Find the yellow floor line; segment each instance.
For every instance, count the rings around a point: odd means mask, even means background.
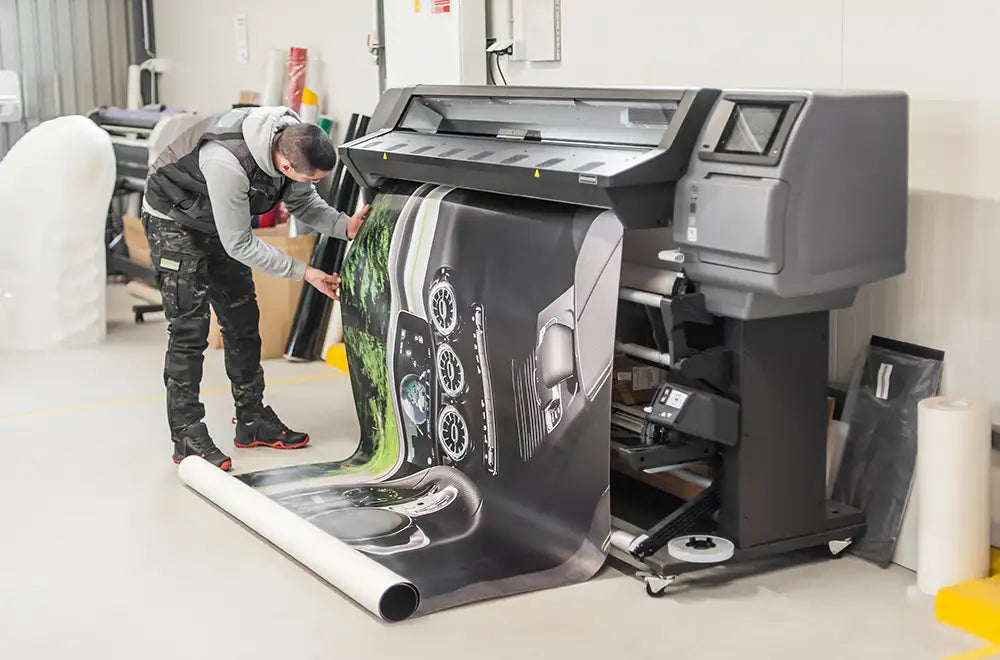
[[[112,401],[78,405],[55,409],[30,412],[4,416],[0,416],[0,421],[8,421],[17,420],[104,408],[165,400],[165,395],[124,399]],[[337,372],[318,375],[268,381],[264,385],[269,388],[291,384],[319,380],[337,378],[343,376],[343,372]],[[229,386],[224,387],[202,390],[202,395],[225,393],[231,391]]]
[[[991,646],[963,653],[945,658],[944,660],[981,660],[1000,657],[1000,646]]]

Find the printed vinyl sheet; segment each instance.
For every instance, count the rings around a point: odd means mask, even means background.
[[[331,539],[327,554],[351,559],[316,572],[385,619],[396,620],[478,600],[588,580],[602,566],[609,536],[609,422],[612,360],[623,229],[613,212],[438,186],[395,182],[382,188],[346,259],[342,274],[342,311],[351,382],[362,434],[355,453],[345,460],[229,476],[198,470],[212,480],[229,479],[251,515],[233,514],[253,528],[257,506],[288,519],[287,534]],[[337,584],[357,579],[357,566],[378,565],[370,584]],[[385,610],[386,594],[402,585],[413,594]],[[199,477],[184,480],[220,504],[197,483]]]

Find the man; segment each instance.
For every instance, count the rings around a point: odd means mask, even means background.
[[[293,111],[282,107],[234,110],[206,118],[176,138],[154,162],[147,180],[142,215],[170,328],[164,374],[167,396],[167,416],[174,448],[174,463],[194,454],[227,471],[233,461],[214,444],[203,421],[204,411],[199,395],[212,304],[222,328],[226,368],[236,408],[235,446],[244,448],[260,446],[293,450],[308,445],[309,435],[289,429],[263,401],[264,382],[260,358],[259,314],[251,272],[254,268],[274,276],[301,279],[335,299],[340,277],[307,266],[259,239],[251,230],[251,216],[269,211],[282,201],[297,220],[323,234],[350,239],[357,234],[369,207],[351,217],[325,204],[313,186],[334,167],[336,156],[332,142],[318,126],[301,122]]]

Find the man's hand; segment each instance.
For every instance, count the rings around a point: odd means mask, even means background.
[[[339,300],[339,296],[337,293],[341,279],[336,273],[332,274],[328,274],[316,268],[311,267],[307,267],[305,272],[304,279],[311,285],[319,291],[334,300]]]
[[[353,240],[360,229],[365,219],[366,214],[369,212],[371,206],[366,204],[363,209],[351,217],[348,222],[347,225],[346,233],[349,240]]]

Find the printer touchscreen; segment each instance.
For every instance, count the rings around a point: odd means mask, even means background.
[[[717,148],[718,152],[739,154],[758,155],[767,154],[773,143],[786,109],[784,105],[735,105],[725,130]]]

